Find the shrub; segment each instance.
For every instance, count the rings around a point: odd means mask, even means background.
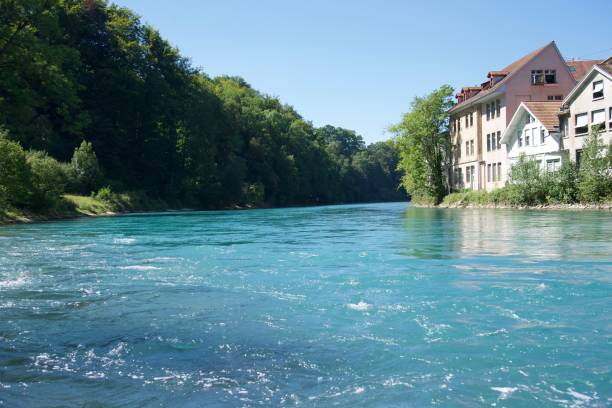
[[[566,153],[562,159],[561,167],[556,172],[545,172],[543,175],[543,181],[547,194],[546,198],[548,203],[573,203],[577,201],[578,195],[577,181],[578,177],[578,171],[575,162],[569,160],[569,157]]]
[[[19,206],[25,205],[28,200],[31,187],[31,175],[24,150],[18,143],[8,140],[6,132],[0,129],[0,206],[12,205]]]
[[[103,176],[98,160],[91,143],[84,140],[79,147],[75,149],[69,167],[70,190],[84,194],[88,194],[99,189],[103,180]]]
[[[259,206],[263,205],[265,198],[265,186],[260,182],[250,184],[243,184],[243,193],[245,202],[250,205]]]
[[[26,155],[31,174],[31,191],[30,200],[28,206],[37,210],[53,208],[57,205],[65,189],[66,179],[65,168],[56,160],[49,156],[46,152],[38,151],[29,151]]]
[[[514,165],[510,168],[510,184],[508,187],[508,199],[510,199],[512,204],[522,204],[531,205],[546,202],[546,186],[542,176],[539,163],[537,161],[527,158],[523,153]]]
[[[580,200],[584,202],[600,202],[606,199],[612,198],[612,177],[611,173],[612,167],[612,145],[605,146],[599,137],[599,129],[594,129],[588,136],[583,145],[581,160],[579,171],[578,190]]]

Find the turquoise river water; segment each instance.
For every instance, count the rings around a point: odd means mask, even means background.
[[[612,405],[612,217],[609,212],[442,209],[417,209],[403,203],[260,210],[149,214],[0,227],[0,407],[232,407],[237,406],[444,407],[602,407]]]

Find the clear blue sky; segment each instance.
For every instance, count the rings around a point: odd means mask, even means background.
[[[212,76],[225,75],[240,75],[255,88],[294,106],[303,117],[318,126],[330,124],[356,130],[368,143],[391,137],[385,130],[388,125],[398,121],[414,96],[425,94],[443,83],[457,87],[481,83],[489,70],[498,69],[554,39],[565,57],[603,58],[612,54],[612,0],[574,1],[454,1],[266,0],[175,0],[114,0],[116,4],[129,7],[155,28],[196,65]]]

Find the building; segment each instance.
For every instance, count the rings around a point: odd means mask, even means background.
[[[512,166],[522,154],[530,159],[538,161],[542,170],[555,171],[560,167],[563,156],[563,148],[558,115],[562,101],[530,101],[521,103],[503,133],[501,143],[506,147],[508,158],[508,166]],[[495,178],[496,167],[487,164],[487,180]]]
[[[451,184],[454,189],[470,188],[476,190],[492,190],[506,184],[509,166],[506,146],[502,142],[502,136],[513,116],[522,102],[539,101],[562,101],[576,85],[576,79],[584,73],[589,61],[565,61],[553,41],[498,71],[490,71],[487,76],[487,80],[478,86],[465,87],[456,95],[457,103],[450,111],[450,121],[453,165],[451,177]],[[491,168],[492,177],[488,177],[488,168]],[[493,166],[497,170],[493,178]]]
[[[606,60],[593,66],[579,83],[567,96],[563,101],[560,115],[564,146],[568,151],[571,159],[579,162],[582,146],[586,137],[594,126],[600,126],[601,137],[606,144],[612,142],[612,56]]]

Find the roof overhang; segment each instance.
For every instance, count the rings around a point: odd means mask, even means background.
[[[584,88],[586,84],[590,82],[597,73],[601,74],[610,80],[612,80],[612,75],[606,71],[602,69],[597,65],[594,65],[588,73],[584,77],[572,90],[566,97],[563,101],[561,105],[562,111],[566,109],[574,100],[578,95]]]

